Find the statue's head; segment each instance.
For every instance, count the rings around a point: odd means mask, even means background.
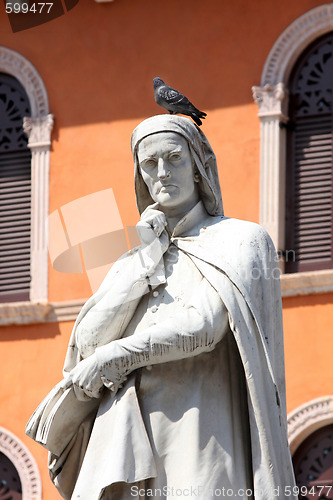
[[[131,144],[135,163],[135,185],[138,209],[141,214],[148,206],[157,201],[161,206],[170,207],[184,203],[202,200],[208,213],[212,215],[223,215],[223,209],[215,156],[206,138],[200,129],[190,119],[172,115],[157,115],[141,122],[133,132]]]
[[[170,212],[179,211],[186,214],[199,200],[198,185],[199,176],[195,171],[194,161],[187,142],[184,137],[174,132],[160,132],[144,137],[139,143],[137,149],[137,158],[140,174],[147,187],[152,200],[159,203],[160,208],[166,213]]]

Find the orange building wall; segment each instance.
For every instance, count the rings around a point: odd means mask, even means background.
[[[49,478],[47,467],[47,451],[24,434],[24,426],[37,406],[51,389],[61,378],[61,371],[69,337],[73,323],[62,324],[50,323],[46,325],[35,325],[0,327],[1,344],[1,380],[0,403],[1,412],[0,421],[0,426],[7,429],[18,437],[28,448],[37,462],[42,479],[43,489],[43,500],[57,499],[61,498]]]
[[[333,348],[332,330],[333,320],[333,293],[308,296],[291,297],[283,300],[283,306],[285,337],[285,351],[287,398],[287,411],[289,412],[304,403],[318,397],[331,395],[333,391],[332,358]]]
[[[153,101],[152,78],[158,75],[183,92],[200,108],[209,114],[202,128],[210,141],[217,156],[226,215],[258,222],[259,209],[259,150],[260,144],[258,110],[252,99],[251,85],[259,85],[264,63],[273,44],[285,28],[299,16],[324,2],[312,0],[287,1],[245,0],[221,1],[171,0],[167,2],[122,0],[99,4],[91,0],[80,0],[79,4],[65,16],[44,25],[22,32],[12,33],[1,2],[0,9],[0,44],[21,53],[37,68],[47,88],[51,112],[55,117],[50,168],[50,212],[75,199],[109,187],[113,188],[124,226],[133,225],[138,221],[133,188],[133,163],[130,150],[130,137],[133,129],[143,118],[163,112]],[[60,498],[47,476],[46,451],[24,435],[24,425],[36,406],[59,379],[72,323],[51,323],[38,325],[1,327],[1,408],[0,425],[10,430],[24,442],[37,460],[42,475],[45,500]],[[288,411],[309,400],[332,392],[331,357],[333,342],[330,332],[333,318],[333,294],[283,299],[284,314]],[[49,301],[60,301],[88,297],[91,291],[85,274],[72,275],[55,272],[50,265],[49,284]]]

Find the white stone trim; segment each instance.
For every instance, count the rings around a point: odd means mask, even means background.
[[[254,99],[259,108],[261,145],[260,172],[260,223],[269,233],[277,249],[284,249],[284,223],[285,201],[285,184],[284,180],[285,164],[286,130],[280,127],[280,123],[287,122],[286,110],[288,94],[281,82],[274,87],[267,85],[264,87],[253,87],[253,93]]]
[[[31,253],[31,273],[32,279],[30,287],[30,300],[34,302],[47,301],[48,293],[48,232],[47,223],[49,204],[49,170],[51,139],[51,133],[53,126],[53,116],[49,114],[49,107],[46,89],[42,80],[38,73],[31,63],[20,54],[10,49],[0,46],[0,71],[10,74],[19,80],[25,89],[30,102],[32,117],[24,118],[23,127],[29,137],[28,146],[31,150],[32,156],[31,164],[32,172],[32,198]]]
[[[48,294],[48,226],[47,226],[49,207],[49,172],[51,137],[51,133],[53,126],[53,115],[50,114],[36,118],[25,117],[23,123],[24,130],[29,136],[28,146],[31,150],[32,157],[31,161],[32,189],[31,248],[31,269],[30,300],[35,301],[47,300]]]
[[[45,86],[40,76],[34,67],[25,57],[13,50],[2,46],[0,46],[0,72],[9,73],[19,80],[27,93],[30,103],[32,116],[37,117],[47,115],[49,112],[49,107],[47,94]]]
[[[42,486],[39,471],[36,463],[32,455],[26,446],[13,434],[0,426],[0,452],[6,455],[16,468],[20,478],[22,486],[22,492],[23,500],[42,500]]]
[[[320,36],[332,30],[333,30],[333,3],[318,6],[302,15],[286,28],[277,40],[271,50],[264,66],[261,81],[261,86],[269,85],[273,87],[281,82],[286,84],[289,78],[290,73],[297,59],[304,49],[313,41]]]
[[[288,415],[288,435],[291,453],[293,454],[301,443],[311,434],[322,427],[333,423],[333,396],[326,396],[315,399],[304,404],[297,408]]]
[[[47,322],[58,322],[71,321],[75,321],[80,311],[87,299],[81,299],[77,300],[63,302],[51,303],[51,309],[47,317]]]
[[[333,292],[333,270],[320,270],[322,271],[302,272],[301,273],[285,274],[281,275],[281,289],[282,297],[287,297],[291,296]]]
[[[32,302],[28,302],[6,303],[0,304],[0,326],[33,324],[53,322],[58,322],[75,321],[79,312],[87,299],[79,299],[75,300],[54,303]]]
[[[253,87],[253,97],[259,108],[260,127],[261,131],[260,162],[260,223],[269,233],[277,250],[285,250],[285,183],[286,161],[286,131],[283,125],[288,121],[288,92],[285,86],[288,82],[291,70],[297,59],[306,47],[317,38],[333,29],[333,2],[312,9],[294,21],[280,36],[272,48],[264,66],[260,87]],[[302,282],[300,279],[297,288],[297,293],[289,293],[289,295],[302,293]],[[310,287],[305,287],[305,293],[316,293],[315,291],[309,292]],[[290,288],[291,279],[284,284]],[[284,266],[282,261],[280,270],[284,272]],[[321,284],[317,290],[322,290]],[[318,280],[322,280],[320,274]]]
[[[14,324],[19,325],[47,322],[47,316],[51,308],[49,304],[45,303],[19,302],[15,302],[13,303],[4,303],[0,304],[0,326],[5,326]]]

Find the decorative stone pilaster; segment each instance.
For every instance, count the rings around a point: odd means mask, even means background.
[[[44,116],[36,118],[28,117],[24,118],[23,127],[28,136],[28,146],[31,150],[32,158],[31,162],[32,176],[32,205],[31,228],[31,273],[32,279],[30,291],[30,301],[46,301],[48,289],[48,230],[47,226],[49,203],[49,160],[51,141],[51,133],[53,126],[53,115],[49,114]]]
[[[279,83],[275,86],[266,85],[263,87],[253,87],[253,96],[255,101],[258,105],[261,130],[260,179],[260,222],[269,233],[277,249],[284,249],[284,222],[285,200],[285,176],[286,132],[284,125],[288,120],[287,112],[288,102],[288,92],[285,88],[283,83]]]

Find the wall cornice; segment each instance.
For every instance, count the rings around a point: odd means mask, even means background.
[[[281,276],[281,289],[282,297],[286,297],[300,295],[308,295],[312,294],[333,292],[333,270],[321,270],[323,271],[301,272],[303,273],[283,274]]]
[[[16,325],[33,324],[53,322],[58,322],[75,321],[78,314],[87,299],[76,300],[52,303],[42,302],[24,302],[6,303],[0,304],[0,326]]]

